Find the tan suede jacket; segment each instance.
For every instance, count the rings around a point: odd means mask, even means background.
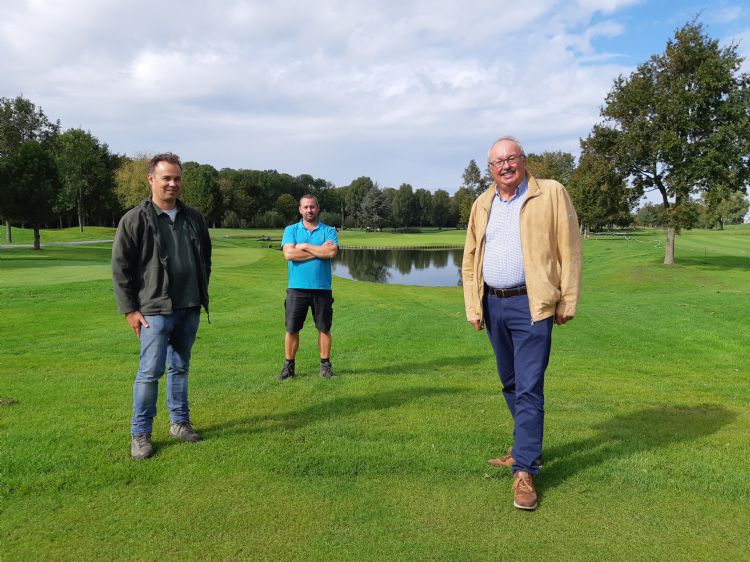
[[[582,254],[577,216],[566,189],[555,180],[538,180],[529,174],[527,196],[521,210],[521,242],[526,283],[532,322],[536,322],[557,314],[575,317],[581,282]],[[485,235],[496,187],[494,182],[473,204],[468,225],[462,265],[462,275],[466,315],[469,321],[478,320],[484,322],[482,301],[485,287],[482,269],[485,249]]]

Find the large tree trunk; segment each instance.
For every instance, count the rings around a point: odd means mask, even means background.
[[[33,226],[33,241],[34,239],[33,245],[33,249],[35,250],[39,250],[41,249],[40,242],[40,226],[37,222]]]
[[[666,242],[664,264],[667,265],[674,265],[674,254],[675,232],[675,227],[667,227],[667,237]]]
[[[5,220],[5,225],[6,226],[5,235],[6,243],[11,244],[12,242],[12,237],[11,224],[9,220]]]

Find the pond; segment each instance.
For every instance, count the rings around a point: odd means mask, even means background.
[[[381,283],[426,286],[461,286],[460,271],[463,253],[462,249],[419,250],[411,249],[341,249],[332,264],[334,275],[348,279]]]

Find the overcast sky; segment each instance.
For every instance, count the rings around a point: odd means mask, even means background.
[[[636,0],[427,1],[391,0],[246,1],[150,0],[0,0],[0,96],[25,95],[66,128],[78,127],[88,130],[117,153],[174,151],[184,159],[223,167],[279,170],[294,175],[308,173],[342,186],[365,174],[385,188],[403,184],[455,192],[470,158],[484,164],[487,146],[500,135],[513,134],[523,142],[528,153],[560,149],[578,154],[579,137],[586,137],[615,78],[662,50],[676,29],[698,14],[709,34],[724,43],[739,42],[742,56],[750,55],[750,6],[741,0],[640,1]]]

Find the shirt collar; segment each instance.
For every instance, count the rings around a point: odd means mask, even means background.
[[[513,201],[526,195],[526,193],[528,190],[528,178],[526,175],[518,186],[515,192],[513,197],[509,200],[505,200],[499,195],[497,185],[495,191],[495,197],[499,199],[502,202],[509,203]]]
[[[305,227],[303,218],[298,222],[298,227],[303,229],[309,232],[313,232],[319,229],[320,228],[322,223],[319,221],[318,223],[312,231],[310,231]]]

